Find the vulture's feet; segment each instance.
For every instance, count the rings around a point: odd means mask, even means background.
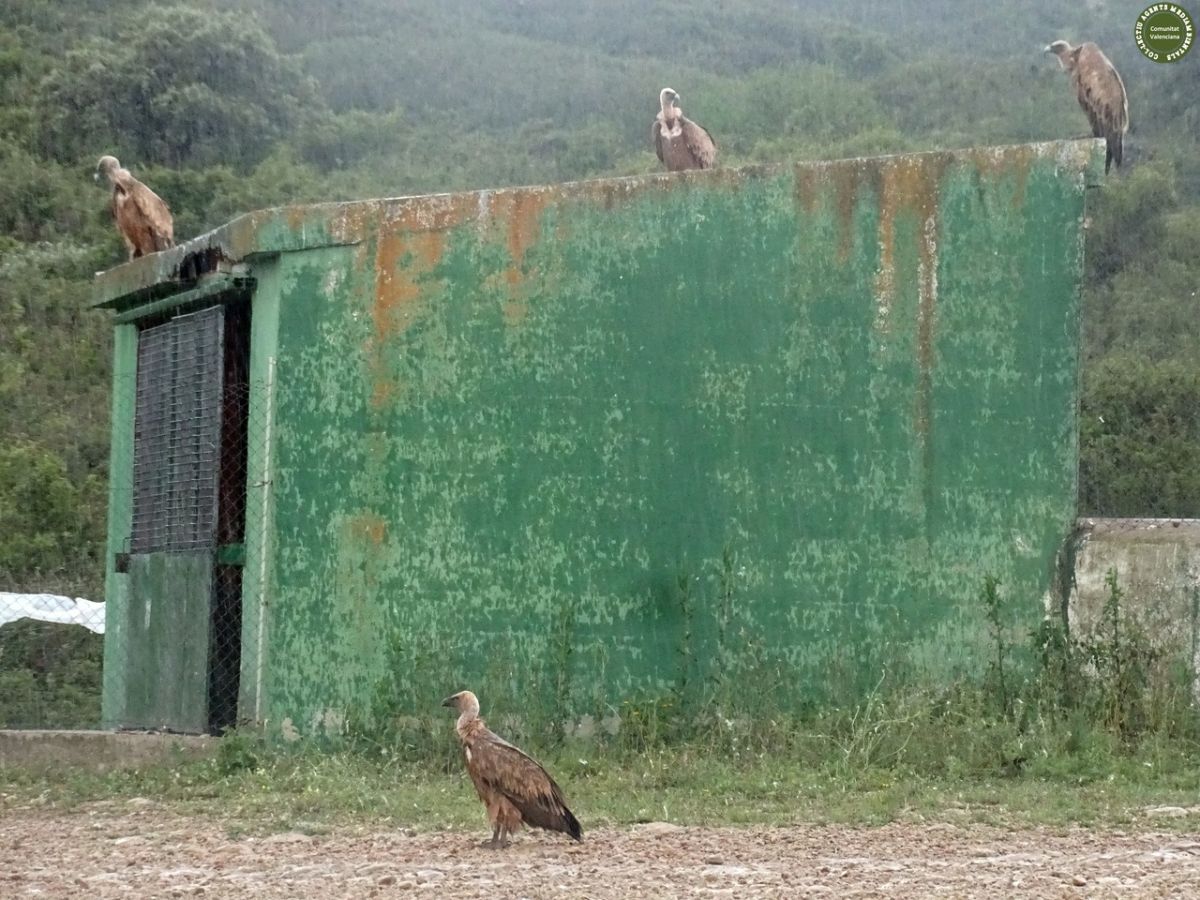
[[[497,850],[504,849],[510,846],[510,841],[506,839],[501,840],[495,838],[482,842],[480,846],[486,849]]]

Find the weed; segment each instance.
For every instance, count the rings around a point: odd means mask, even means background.
[[[244,771],[252,772],[258,769],[267,748],[262,736],[252,731],[233,731],[225,734],[219,744],[214,761],[216,772],[223,777]]]
[[[554,707],[549,717],[556,744],[561,744],[565,739],[568,720],[565,713],[572,708],[571,699],[571,671],[574,648],[574,636],[576,620],[576,609],[574,603],[564,603],[560,608],[557,618],[553,637],[554,675]]]
[[[1001,714],[1006,717],[1012,715],[1012,699],[1006,677],[1006,658],[1009,652],[1002,621],[1002,605],[999,590],[1000,582],[995,576],[988,574],[985,578],[980,597],[984,606],[995,653],[994,659],[989,662],[989,672],[993,681],[996,700]]]
[[[712,677],[715,698],[720,708],[728,708],[731,679],[734,660],[734,655],[730,640],[734,612],[735,576],[736,559],[730,544],[725,544],[722,550],[722,556],[718,578],[718,602],[716,610],[716,647],[715,664]]]
[[[692,578],[687,572],[681,571],[677,577],[677,596],[682,626],[679,646],[677,650],[678,657],[675,693],[680,707],[685,708],[691,681],[691,674],[695,665],[693,645],[694,620],[695,612],[692,591]]]

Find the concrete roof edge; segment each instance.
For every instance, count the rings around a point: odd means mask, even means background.
[[[415,228],[436,228],[442,212],[470,210],[485,218],[491,198],[522,193],[556,192],[565,197],[593,195],[599,191],[630,191],[642,185],[665,185],[676,179],[735,179],[775,174],[790,170],[876,166],[891,164],[898,160],[987,161],[994,165],[1010,154],[1055,159],[1063,166],[1081,171],[1088,185],[1098,183],[1103,164],[1103,142],[1095,138],[981,147],[841,159],[768,164],[671,174],[659,173],[541,185],[273,207],[244,214],[219,227],[162,252],[146,256],[96,274],[91,306],[101,308],[126,308],[190,287],[202,274],[230,270],[255,256],[358,243],[367,233],[366,223],[412,217]]]

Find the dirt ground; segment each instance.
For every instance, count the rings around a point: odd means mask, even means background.
[[[593,830],[579,846],[553,835],[524,833],[507,851],[493,851],[478,846],[485,833],[337,832],[314,836],[290,833],[261,837],[233,837],[219,821],[191,819],[142,799],[90,805],[67,812],[32,808],[11,810],[0,819],[0,897],[162,897],[347,898],[422,895],[432,897],[877,897],[900,898],[951,897],[1200,897],[1200,842],[1189,836],[1148,831],[1016,830],[943,824],[896,824],[875,828],[815,826],[736,828],[679,827],[663,823]]]

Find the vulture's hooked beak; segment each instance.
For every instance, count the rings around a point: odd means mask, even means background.
[[[441,702],[441,706],[446,707],[456,707],[456,698],[453,694],[452,696],[446,698]]]
[[[101,174],[99,170],[94,172],[93,177],[95,182],[99,183],[101,179]]]

